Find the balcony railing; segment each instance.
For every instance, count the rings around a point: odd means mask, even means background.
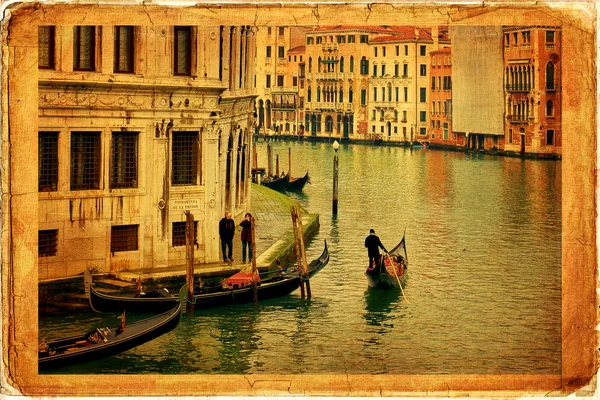
[[[507,115],[507,120],[512,124],[527,124],[529,119],[527,116],[517,115]]]
[[[295,102],[285,102],[281,103],[271,103],[271,108],[274,109],[296,109],[297,107],[297,103]]]
[[[505,89],[509,92],[528,92],[532,89],[530,84],[507,84]]]
[[[340,80],[344,79],[344,75],[343,73],[335,72],[319,72],[314,75],[316,75],[316,79],[323,79],[336,80]]]

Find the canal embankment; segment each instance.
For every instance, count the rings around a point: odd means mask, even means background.
[[[295,263],[294,236],[290,211],[291,206],[299,204],[288,196],[263,186],[252,184],[251,191],[251,213],[255,219],[256,261],[259,272],[276,269],[278,262],[283,266]],[[171,267],[121,271],[109,274],[94,274],[94,281],[99,290],[108,293],[121,293],[134,291],[137,285],[137,279],[141,280],[143,290],[147,291],[162,287],[176,291],[185,281],[186,269],[185,265]],[[40,281],[38,297],[40,312],[45,313],[71,312],[85,310],[89,307],[84,292],[83,274],[68,278]],[[234,261],[231,265],[220,262],[194,265],[195,279],[212,280],[219,280],[232,275],[249,266],[241,262],[242,247],[240,237],[241,227],[237,226],[233,244],[233,255]],[[305,242],[309,242],[319,230],[319,214],[311,213],[300,205]]]

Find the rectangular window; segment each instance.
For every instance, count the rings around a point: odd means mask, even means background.
[[[403,110],[403,113],[402,122],[406,122],[407,120],[407,111],[405,110]]]
[[[172,226],[172,247],[182,246],[186,246],[186,222],[174,222]],[[197,243],[197,236],[198,228],[197,230],[198,221],[194,221],[194,232],[193,243]]]
[[[382,65],[381,74],[382,77],[385,76],[386,72],[386,66],[384,65]]]
[[[110,189],[121,188],[138,188],[138,132],[112,132],[112,139],[111,160],[110,183]]]
[[[508,134],[508,143],[511,144],[513,143],[513,130],[511,129],[509,129]]]
[[[386,57],[386,47],[385,46],[383,47],[382,48],[383,57]]]
[[[360,35],[360,43],[363,43],[368,44],[368,35]]]
[[[40,192],[44,192],[57,191],[58,177],[58,132],[40,132],[38,142],[38,184]]]
[[[367,60],[363,58],[360,62],[360,69],[361,69],[360,73],[363,75],[368,75],[368,60]]]
[[[436,84],[435,86],[436,82],[436,78],[434,77],[432,77],[431,80],[431,90],[435,90]]]
[[[404,102],[408,102],[408,88],[406,87],[402,88],[404,89]]]
[[[420,122],[426,122],[426,117],[427,119],[426,114],[427,114],[426,111],[420,111]]]
[[[395,64],[394,69],[394,76],[397,77],[399,76],[399,65],[397,64]]]
[[[420,101],[421,103],[425,103],[426,101],[426,88],[421,87],[420,90]]]
[[[172,137],[172,185],[197,185],[198,161],[199,138],[197,132],[173,132]]]
[[[396,56],[399,56],[399,46],[395,46],[396,54]]]
[[[399,89],[397,86],[395,89],[395,101],[398,102],[399,102]]]
[[[38,26],[38,68],[45,69],[54,69],[55,65],[55,26]]]
[[[268,27],[267,30],[268,35],[270,36],[272,33],[272,27]]]
[[[404,50],[405,56],[408,56],[409,55],[408,46],[409,45],[404,45]]]
[[[266,75],[266,88],[270,88],[271,86],[271,75]]]
[[[364,106],[366,105],[367,90],[363,89],[361,91],[361,105]]]
[[[348,43],[355,43],[355,35],[349,35],[348,38]]]
[[[82,190],[99,189],[100,185],[100,158],[101,153],[100,144],[100,132],[71,132],[70,173],[70,190]]]
[[[376,110],[373,110],[372,113],[372,120],[375,121],[376,119]]]
[[[443,136],[444,140],[448,140],[448,132],[449,134],[448,127],[448,123],[444,123],[443,126]]]
[[[270,58],[272,57],[271,52],[271,46],[266,46],[266,58]]]
[[[277,86],[282,87],[284,86],[284,76],[282,75],[278,75],[277,78]]]
[[[139,225],[124,225],[120,226],[111,226],[111,252],[135,251],[138,250],[138,229]]]
[[[374,65],[373,68],[373,77],[376,77],[377,75],[377,65]]]
[[[508,34],[505,34],[505,46],[510,46],[510,34],[506,33]]]
[[[57,252],[58,229],[53,229],[51,230],[42,230],[38,231],[38,257],[47,257],[56,256]]]
[[[293,78],[293,87],[297,87],[298,85],[298,79],[295,75]]]
[[[323,37],[319,36],[317,37],[316,38],[316,43],[318,44],[322,44],[322,38]]]
[[[377,101],[377,88],[375,88],[377,87],[373,88],[373,92],[374,96],[373,95],[374,101]]]
[[[374,47],[374,56],[377,57],[378,55],[378,48],[376,47]]]
[[[383,133],[384,133],[384,126],[380,126],[380,132]]]
[[[73,70],[78,71],[95,71],[96,38],[96,31],[95,26],[74,26],[73,53]]]
[[[420,76],[427,76],[427,73],[426,64],[420,64]]]
[[[285,27],[279,27],[279,36],[284,36],[285,32]]]
[[[372,133],[375,133],[376,129],[375,125],[373,125],[372,128]]]
[[[114,39],[114,72],[121,73],[134,73],[134,26],[115,26]]]
[[[554,138],[554,130],[547,130],[546,135],[546,145],[549,146],[553,146],[554,144],[555,139]]]
[[[420,127],[419,130],[419,132],[421,136],[425,136],[426,134],[426,128],[424,127]]]
[[[281,58],[285,58],[285,47],[283,46],[279,46],[278,49],[278,57]]]
[[[421,45],[420,48],[420,56],[426,56],[426,47],[425,45]]]
[[[174,75],[191,75],[191,27],[187,26],[176,26],[174,29]]]
[[[403,64],[403,77],[407,77],[408,75],[408,64]]]

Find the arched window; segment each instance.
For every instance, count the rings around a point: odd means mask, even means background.
[[[339,97],[338,101],[341,102],[345,101],[343,99],[343,90],[344,89],[340,88],[339,93]]]
[[[549,90],[554,90],[555,88],[555,82],[554,84],[555,76],[555,70],[554,65],[551,61],[547,64],[546,69],[546,89]]]
[[[352,56],[351,55],[350,60],[349,72],[354,72],[354,57]]]
[[[322,60],[320,56],[318,59],[317,73],[318,72],[322,72],[321,69],[322,64]]]
[[[325,122],[326,126],[325,127],[325,131],[328,132],[328,133],[333,131],[333,119],[329,114],[326,118]]]
[[[309,85],[307,92],[307,102],[312,102],[312,91],[310,86]]]
[[[353,90],[351,87],[349,90],[349,103],[352,103],[353,101]]]
[[[316,102],[320,102],[321,92],[320,87],[317,88],[317,93]]]
[[[507,89],[510,89],[510,78],[509,69],[507,66],[505,74],[506,75],[505,80],[506,78],[506,83]],[[435,81],[435,77],[431,78]],[[435,89],[435,87],[432,87],[432,89]],[[435,84],[431,85],[434,86]]]
[[[554,114],[554,110],[553,101],[549,99],[546,103],[546,116],[553,116]]]
[[[360,74],[364,75],[368,75],[369,71],[369,63],[367,59],[363,56],[360,62]]]
[[[344,59],[343,55],[340,59],[339,70],[339,72],[344,72]]]
[[[308,64],[308,72],[311,73],[312,71],[312,57],[309,57]]]

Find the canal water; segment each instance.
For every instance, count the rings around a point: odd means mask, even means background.
[[[307,250],[309,260],[317,258],[326,239],[332,255],[328,266],[311,280],[313,300],[302,301],[298,290],[288,297],[244,305],[198,310],[192,318],[184,314],[177,329],[157,339],[112,358],[52,371],[56,373],[132,373],[199,374],[267,373],[280,374],[341,373],[397,374],[401,373],[474,374],[561,373],[561,162],[522,159],[436,150],[344,144],[339,149],[339,195],[338,216],[332,216],[332,176],[334,152],[330,143],[272,142],[274,154],[280,156],[280,168],[287,170],[289,146],[292,152],[292,176],[302,176],[308,169],[313,183],[294,196],[312,213],[320,213],[320,231]],[[406,234],[409,267],[404,299],[398,290],[369,289],[364,272],[368,260],[363,241],[372,227],[389,251]],[[85,314],[41,319],[39,333],[47,338],[66,335],[103,324],[118,325],[117,314]],[[266,166],[266,143],[258,143],[259,166]]]

